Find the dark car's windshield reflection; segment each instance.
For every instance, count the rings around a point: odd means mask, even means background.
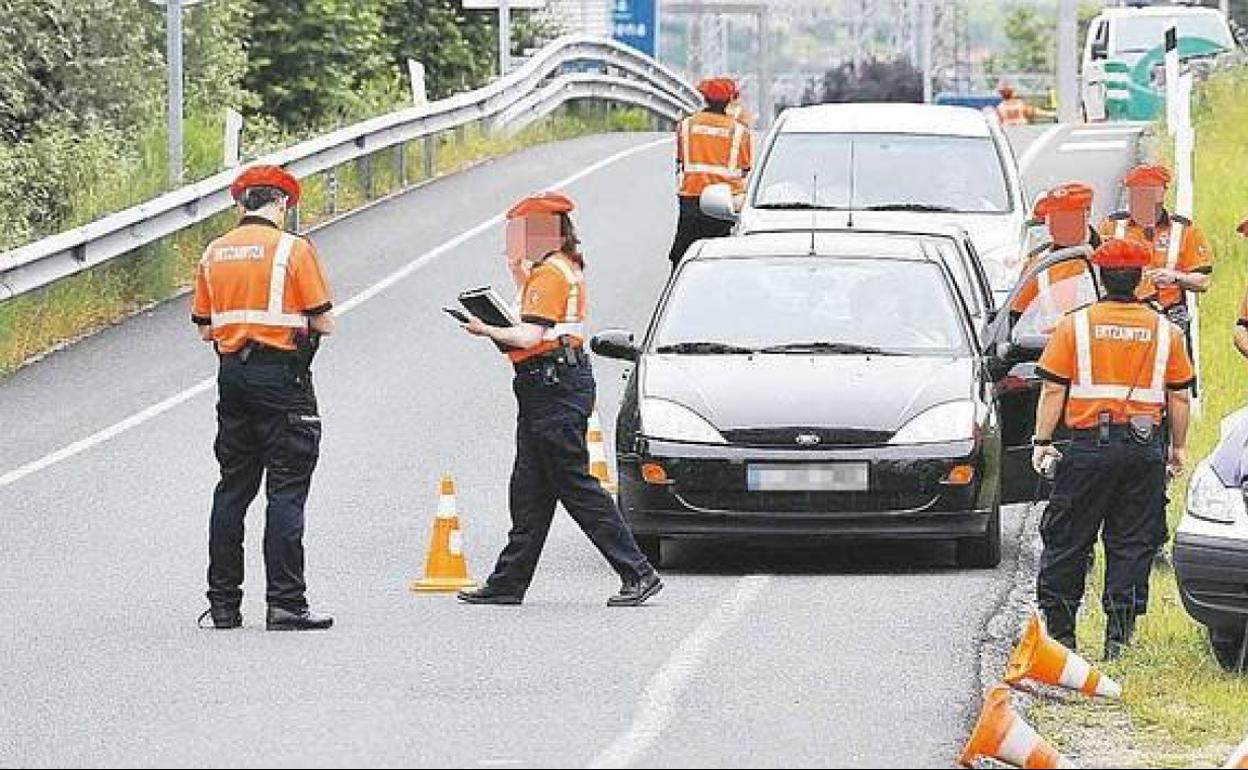
[[[652,352],[717,355],[745,353],[963,355],[969,350],[958,308],[939,267],[933,263],[845,258],[813,260],[799,256],[732,260],[712,260],[687,263],[673,288],[651,346]]]

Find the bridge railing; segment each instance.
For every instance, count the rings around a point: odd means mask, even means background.
[[[589,99],[641,107],[669,122],[700,107],[700,96],[682,77],[645,55],[612,40],[585,36],[566,36],[551,42],[514,71],[480,88],[417,107],[410,107],[346,127],[255,159],[259,162],[281,165],[300,178],[327,171],[394,146],[400,148],[398,163],[403,164],[402,146],[414,140],[426,140],[426,175],[431,175],[433,139],[442,133],[478,124],[493,132],[515,132],[570,102]],[[228,191],[236,170],[227,170],[95,221],[0,254],[0,301],[36,290],[58,280],[92,268],[203,221],[229,208],[233,204]]]

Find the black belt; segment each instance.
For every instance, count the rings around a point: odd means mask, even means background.
[[[287,364],[299,363],[298,351],[280,349],[252,342],[249,342],[237,352],[219,354],[223,362],[246,364],[260,363]]]
[[[1068,432],[1072,439],[1099,441],[1101,433],[1101,427],[1072,429]],[[1131,439],[1133,432],[1130,423],[1111,423],[1107,428],[1109,437]],[[1159,423],[1154,428],[1154,436],[1159,436],[1161,432]]]
[[[571,356],[566,355],[563,350],[557,350],[530,357],[514,364],[516,374],[521,375],[541,373],[553,366],[559,368],[568,369],[588,365],[589,361],[588,356],[579,345],[567,349],[575,354]]]

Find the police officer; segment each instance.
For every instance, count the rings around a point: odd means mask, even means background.
[[[1100,243],[1100,238],[1090,226],[1089,217],[1093,199],[1093,189],[1082,182],[1069,182],[1050,189],[1035,202],[1032,219],[1046,224],[1049,240],[1030,252],[1022,270],[1024,277],[1030,273],[1033,265],[1057,252],[1085,251],[1089,256]],[[1019,317],[1034,305],[1040,331],[1049,331],[1066,311],[1095,300],[1095,286],[1090,277],[1080,280],[1087,271],[1087,264],[1080,260],[1071,260],[1058,263],[1029,277],[1011,304],[1011,313]]]
[[[1039,108],[1016,96],[1015,89],[1007,83],[1000,82],[997,89],[1001,100],[996,107],[998,118],[1003,125],[1026,125],[1039,117],[1052,117],[1053,113]]]
[[[1133,168],[1124,178],[1129,208],[1109,215],[1099,228],[1102,237],[1137,241],[1150,247],[1151,260],[1137,293],[1140,298],[1155,304],[1186,332],[1190,321],[1185,292],[1205,293],[1210,286],[1213,267],[1213,254],[1201,231],[1190,219],[1166,211],[1164,200],[1171,173],[1160,165],[1145,164]]]
[[[608,599],[608,606],[638,606],[663,588],[658,574],[639,549],[614,502],[588,470],[587,423],[595,401],[595,384],[588,354],[583,347],[587,303],[583,256],[569,213],[574,207],[569,199],[559,193],[544,193],[523,199],[507,213],[509,222],[531,217],[538,222],[553,216],[558,225],[558,248],[538,255],[524,282],[521,293],[520,324],[509,327],[493,327],[472,316],[463,327],[472,334],[487,337],[511,349],[508,354],[516,372],[512,386],[518,402],[517,449],[510,485],[511,531],[492,574],[480,589],[459,592],[459,600],[475,604],[520,604],[528,589],[559,501],[623,580],[620,591]]]
[[[260,165],[243,170],[230,189],[244,216],[236,228],[209,244],[196,269],[192,319],[219,355],[216,453],[222,474],[214,495],[209,534],[208,609],[201,617],[218,629],[241,627],[244,516],[264,477],[268,502],[264,538],[268,630],[327,629],[333,618],[310,611],[305,596],[303,536],[305,503],[319,452],[321,425],[309,367],[320,336],[334,331],[330,295],[313,244],[281,229],[288,207],[299,203],[299,182],[281,167]]]
[[[1076,613],[1083,595],[1090,554],[1099,532],[1106,550],[1106,575],[1102,604],[1107,617],[1105,656],[1114,659],[1130,641],[1136,618],[1147,610],[1148,582],[1154,548],[1152,516],[1164,496],[1168,464],[1175,473],[1185,467],[1190,393],[1195,376],[1178,328],[1155,310],[1137,300],[1134,294],[1152,255],[1146,246],[1131,241],[1109,240],[1092,254],[1107,294],[1105,300],[1071,313],[1058,324],[1039,362],[1036,372],[1044,381],[1037,411],[1032,464],[1043,474],[1050,462],[1057,462],[1054,489],[1040,525],[1043,548],[1037,584],[1038,602],[1053,638],[1074,649]],[[1072,435],[1065,455],[1053,447],[1053,435],[1061,419]],[[1161,424],[1163,410],[1170,418],[1169,447],[1165,447]]]
[[[744,124],[726,113],[739,94],[737,84],[730,78],[710,78],[699,83],[698,89],[706,101],[706,108],[682,120],[678,125],[676,151],[678,182],[678,219],[676,235],[668,257],[674,270],[691,244],[700,239],[726,236],[731,233],[733,223],[706,216],[700,209],[700,196],[707,185],[724,183],[730,185],[735,196],[744,194],[746,176],[752,163],[752,147],[750,131]]]

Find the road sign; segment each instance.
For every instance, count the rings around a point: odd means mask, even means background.
[[[658,0],[612,0],[612,34],[613,38],[638,50],[652,57],[656,57],[658,49]]]

